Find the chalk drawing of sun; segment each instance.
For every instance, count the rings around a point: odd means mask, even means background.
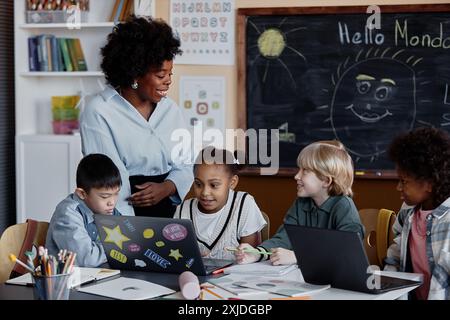
[[[291,27],[288,22],[288,18],[285,18],[276,25],[268,22],[266,24],[260,21],[256,23],[251,20],[247,20],[247,32],[255,35],[255,37],[251,37],[253,43],[247,43],[247,52],[251,52],[251,58],[248,62],[248,68],[257,70],[259,80],[263,89],[262,95],[266,96],[270,99],[277,99],[279,103],[283,103],[284,99],[292,99],[298,92],[296,77],[293,73],[294,68],[291,64],[306,64],[306,59],[299,48],[289,43],[298,43],[294,40],[290,41],[290,37],[295,37],[296,32],[306,31],[307,27]],[[299,63],[298,59],[302,60]]]
[[[348,57],[338,65],[336,72],[332,74],[331,79],[333,93],[330,105],[321,106],[322,109],[330,108],[329,118],[324,121],[330,122],[335,138],[341,141],[353,156],[355,162],[362,160],[373,162],[385,152],[393,137],[401,132],[411,130],[416,122],[417,110],[416,94],[418,89],[416,69],[422,58],[407,54],[404,49],[394,50],[389,47],[384,49],[378,48],[361,49],[355,57]]]

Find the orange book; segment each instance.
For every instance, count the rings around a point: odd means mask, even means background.
[[[121,0],[116,0],[112,11],[110,17],[109,21],[114,21],[114,17],[116,16],[116,12],[117,12],[120,1]]]
[[[126,20],[127,16],[127,11],[130,9],[128,9],[130,5],[133,1],[134,0],[125,0],[125,2],[122,8],[122,10],[120,16],[120,21],[122,21]]]

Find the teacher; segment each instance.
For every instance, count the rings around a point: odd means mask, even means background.
[[[187,194],[193,181],[192,161],[186,147],[180,148],[179,143],[170,138],[176,129],[186,129],[186,125],[178,105],[166,96],[172,81],[173,60],[176,54],[181,54],[180,41],[174,37],[171,27],[162,20],[131,16],[125,23],[118,24],[108,36],[106,45],[101,49],[102,59],[101,66],[108,84],[105,90],[93,96],[86,104],[80,115],[80,126],[83,154],[102,153],[110,157],[119,168],[122,180],[122,187],[116,208],[124,215],[137,215],[167,217],[172,217],[176,207]]]

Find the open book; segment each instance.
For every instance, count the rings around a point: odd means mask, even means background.
[[[97,268],[74,267],[74,274],[71,278],[71,288],[95,281],[101,280],[107,278],[120,274],[120,270]],[[32,278],[30,272],[20,276],[6,281],[7,284],[20,285],[28,286],[32,286],[33,284]]]
[[[314,294],[327,289],[331,287],[330,285],[316,285],[298,281],[288,280],[284,280],[280,278],[254,277],[253,279],[245,280],[239,282],[239,286],[253,289],[265,291],[281,295],[294,297]]]

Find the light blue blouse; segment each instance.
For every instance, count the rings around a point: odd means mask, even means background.
[[[185,122],[180,109],[174,101],[169,98],[163,98],[157,105],[148,121],[125,99],[111,86],[107,86],[105,90],[93,96],[86,104],[80,115],[80,128],[83,154],[101,153],[110,157],[119,168],[122,180],[122,186],[116,208],[124,215],[134,215],[133,207],[125,200],[130,196],[131,190],[129,182],[129,176],[136,175],[158,175],[170,172],[166,180],[171,180],[177,188],[177,193],[170,198],[174,204],[179,204],[189,191],[193,181],[192,153],[186,151],[186,144],[170,138],[175,129],[187,129]]]

